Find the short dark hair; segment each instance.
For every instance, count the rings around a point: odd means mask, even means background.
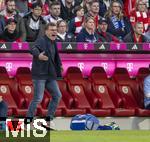
[[[33,2],[31,8],[33,9],[37,7],[41,7],[42,9],[42,3],[38,2]]]
[[[50,8],[53,6],[58,5],[62,6],[61,5],[59,1],[54,1],[50,4]]]
[[[81,6],[80,5],[76,6],[74,10],[75,14],[77,14],[77,10],[78,11],[82,9],[85,9]]]
[[[15,0],[9,0],[5,0],[5,6],[8,2],[9,1],[11,2],[14,1],[16,4]]]
[[[48,30],[48,29],[51,25],[52,27],[55,26],[57,27],[57,24],[55,23],[52,22],[48,23],[45,27],[45,31]]]

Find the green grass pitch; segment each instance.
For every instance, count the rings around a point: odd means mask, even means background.
[[[128,130],[124,131],[122,130],[120,131],[61,131],[51,132],[50,135],[50,142],[150,142],[150,131],[139,130],[139,131]]]
[[[0,132],[0,142],[150,142],[150,131],[148,130],[136,130],[138,131],[132,130],[122,130],[120,131],[54,131],[50,132],[43,138],[34,138],[33,136],[30,138],[21,138],[19,137],[15,138],[9,137],[11,138],[5,138],[5,134],[4,132]]]

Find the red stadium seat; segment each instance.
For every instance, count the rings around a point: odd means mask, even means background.
[[[75,103],[75,107],[79,109],[86,109],[87,111],[87,113],[91,113],[97,116],[109,116],[111,112],[109,109],[100,109],[99,106],[99,102],[97,97],[92,93],[91,86],[90,82],[83,79],[81,71],[76,67],[69,67],[67,71],[66,78],[68,84],[68,88],[74,99]]]
[[[106,73],[102,67],[93,67],[91,71],[90,78],[90,79],[92,83],[93,90],[95,94],[99,99],[99,100],[101,103],[101,108],[104,109],[111,109],[112,115],[115,116],[130,116],[134,115],[134,110],[126,109],[122,107],[122,100],[120,96],[118,94],[116,90],[116,87],[115,82],[107,78],[107,77]]]
[[[124,68],[116,68],[115,73],[114,71],[113,79],[116,81],[117,85],[117,89],[120,94],[121,98],[122,97],[124,105],[125,108],[130,109],[135,109],[135,115],[142,116],[148,116],[150,115],[150,111],[139,107],[138,102],[137,104],[137,100],[136,97],[138,93],[139,95],[139,88],[137,83],[136,80],[131,79],[129,76],[128,71]]]
[[[58,80],[59,87],[62,94],[62,98],[65,104],[64,104],[66,107],[66,109],[63,109],[63,115],[68,116],[73,116],[79,114],[85,114],[86,112],[86,110],[84,109],[78,109],[74,107],[74,101],[73,97],[69,94],[67,87],[67,84],[65,80]]]
[[[16,79],[18,86],[17,90],[19,94],[20,94],[24,97],[25,101],[24,107],[22,109],[26,110],[25,111],[23,115],[22,113],[23,116],[27,114],[26,113],[28,109],[30,103],[33,97],[33,86],[31,74],[30,69],[26,67],[21,67],[17,69],[16,75]],[[38,105],[37,111],[37,115],[39,115],[43,116],[42,112],[42,108],[41,105]]]
[[[10,116],[14,114],[15,116],[17,113],[17,106],[12,96],[10,85],[11,83],[11,79],[10,79],[5,67],[0,67],[0,96],[2,96],[3,100],[7,103],[8,107],[8,115]]]

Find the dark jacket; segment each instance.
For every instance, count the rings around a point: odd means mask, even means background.
[[[90,44],[90,42],[94,43],[98,41],[98,35],[96,33],[92,34],[89,34],[84,27],[77,36],[77,37],[76,41],[79,42],[89,42]]]
[[[131,42],[135,43],[137,41],[134,41],[134,36],[133,32],[131,32],[125,36],[124,41],[124,42],[128,42],[126,43]],[[143,35],[141,37],[141,41],[142,43],[147,42],[149,42],[147,38]]]
[[[42,17],[39,17],[40,22],[39,23],[39,30],[34,30],[29,27],[30,19],[32,18],[33,20],[32,15],[30,12],[28,15],[27,13],[26,17],[25,15],[23,19],[24,19],[25,28],[26,34],[26,41],[30,42],[34,42],[38,37],[39,39],[39,37],[44,35],[44,30],[46,23]]]
[[[124,37],[132,30],[130,21],[129,21],[127,17],[123,17],[124,25],[125,23],[125,28],[123,29],[120,28],[116,29],[115,28],[113,23],[111,19],[112,18],[107,18],[108,22],[108,27],[107,32],[108,32],[113,35],[117,37],[119,39],[123,40]]]
[[[108,42],[113,42],[111,41],[115,42],[119,42],[119,39],[113,35],[107,32],[103,32],[99,30],[97,30],[98,37],[99,35],[101,40],[101,37],[104,38],[105,41]]]
[[[34,79],[38,79],[42,80],[42,79],[46,80],[51,79],[56,79],[57,77],[61,77],[61,61],[58,52],[56,44],[56,43],[54,40],[53,42],[45,35],[37,40],[34,45],[31,49],[31,53],[33,54],[32,69],[32,78]],[[46,56],[48,56],[48,61],[40,61],[38,57],[41,52],[42,52],[44,51]],[[51,49],[49,48],[52,48],[52,44],[54,45],[55,53],[55,55],[54,56],[53,54]],[[54,57],[54,59],[53,60],[53,55]]]
[[[16,29],[17,31],[21,36],[22,41],[25,41],[26,35],[24,23],[23,18],[18,14],[17,13],[14,17],[17,22],[17,23]],[[0,33],[2,33],[5,29],[6,24],[6,20],[4,16],[2,15],[0,15]]]
[[[80,0],[78,1],[75,0],[74,2],[74,6],[73,4],[69,10],[65,5],[65,0],[60,0],[61,6],[61,12],[60,16],[62,19],[67,21],[67,22],[71,20],[71,19],[75,17],[75,13],[74,10],[75,6],[79,5],[81,3]]]
[[[9,31],[6,29],[5,30],[0,36],[0,42],[16,42],[14,41],[19,42],[21,42],[21,37],[17,31],[15,29],[14,33],[7,32]]]
[[[56,41],[59,42],[75,42],[75,38],[73,34],[69,33],[66,33],[64,41],[58,34],[57,37]]]

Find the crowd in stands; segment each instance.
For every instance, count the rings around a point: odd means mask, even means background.
[[[34,42],[36,39],[44,34],[44,29],[47,23],[52,22],[56,23],[58,28],[58,33],[57,40],[61,42],[93,42],[91,43],[100,42],[133,42],[137,43],[144,42],[150,42],[150,12],[149,5],[150,5],[148,0],[0,0],[0,41],[3,42],[22,42],[20,41]],[[132,5],[129,11],[130,2]],[[128,5],[126,4],[128,1]]]

